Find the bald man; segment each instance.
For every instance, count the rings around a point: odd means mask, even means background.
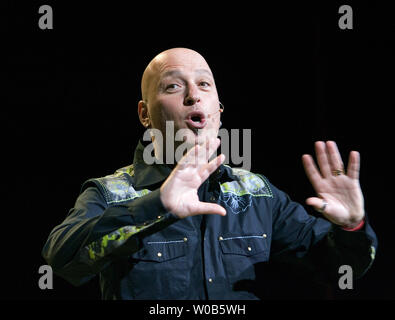
[[[302,157],[306,173],[318,196],[308,198],[306,203],[322,213],[322,218],[309,215],[304,208],[270,183],[265,176],[224,165],[224,155],[215,155],[220,142],[217,137],[220,124],[221,106],[213,75],[205,59],[197,52],[184,48],[174,48],[160,53],[149,64],[144,72],[141,85],[142,99],[138,104],[138,115],[143,126],[156,134],[152,135],[154,157],[161,160],[168,151],[167,142],[175,143],[175,150],[183,144],[185,149],[174,163],[145,163],[143,154],[148,144],[140,138],[132,165],[117,170],[114,174],[89,180],[84,183],[75,205],[63,223],[53,229],[43,250],[43,256],[56,273],[76,285],[84,283],[99,273],[103,299],[261,299],[261,263],[280,257],[304,262],[314,277],[318,275],[324,279],[337,279],[339,269],[345,265],[352,268],[354,278],[362,276],[371,265],[375,256],[377,239],[366,218],[362,193],[359,184],[359,153],[351,151],[346,173],[336,145],[333,141],[315,143],[318,168],[309,154]],[[166,123],[172,125],[174,130],[168,132]],[[182,132],[182,140],[176,139],[177,132]]]

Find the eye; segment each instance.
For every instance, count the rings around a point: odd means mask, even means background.
[[[201,81],[199,84],[200,86],[204,87],[208,87],[211,85],[209,83],[205,81]]]
[[[175,83],[173,83],[166,86],[166,91],[167,91],[171,92],[176,90],[181,86]]]

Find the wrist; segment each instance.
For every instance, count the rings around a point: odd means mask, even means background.
[[[164,187],[164,185],[162,185],[159,190],[159,198],[161,203],[163,207],[166,211],[172,213],[174,216],[174,214],[173,210],[175,209],[173,205],[172,207],[171,201],[169,201],[169,196]]]
[[[365,223],[365,219],[364,218],[359,222],[351,225],[343,226],[341,228],[346,231],[355,231],[359,230],[363,227]]]
[[[159,190],[159,198],[162,204],[165,209],[165,210],[170,211],[168,207],[168,206],[166,199],[167,201],[166,197],[167,198],[164,194],[163,189],[163,185]]]

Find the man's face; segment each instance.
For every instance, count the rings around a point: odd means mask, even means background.
[[[182,133],[186,142],[191,146],[197,142],[200,143],[208,139],[217,138],[220,118],[219,107],[219,100],[213,76],[209,67],[205,60],[197,53],[191,50],[178,48],[167,51],[156,57],[154,62],[151,66],[151,74],[148,80],[147,89],[147,104],[150,120],[151,127],[161,131],[164,138],[164,143],[168,139],[175,139],[168,131],[166,135],[166,121],[173,121],[174,125],[174,134],[177,134],[177,130],[184,129]],[[176,140],[175,146],[179,145],[183,141],[177,142]]]

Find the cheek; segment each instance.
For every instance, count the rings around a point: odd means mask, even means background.
[[[169,99],[164,100],[158,100],[153,109],[151,113],[151,117],[153,125],[156,128],[163,130],[166,128],[166,121],[174,121],[175,128],[180,127],[182,122],[182,113],[175,102]]]
[[[161,100],[158,101],[158,105],[159,107],[157,111],[161,114],[162,118],[165,120],[174,120],[179,112],[178,103],[177,99],[173,98],[174,97],[169,97],[169,98]]]

